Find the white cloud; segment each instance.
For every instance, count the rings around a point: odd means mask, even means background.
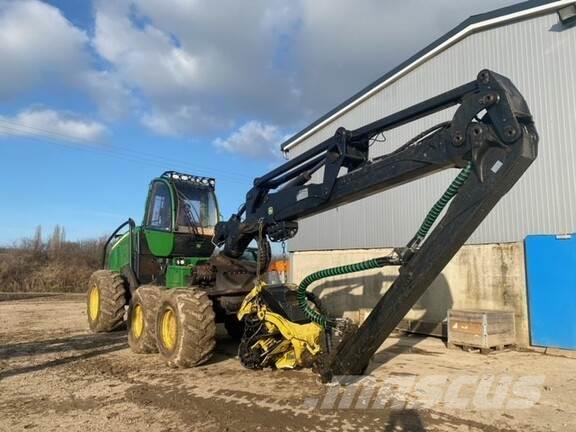
[[[250,6],[226,0],[222,4],[171,0],[165,2],[116,0],[96,2],[96,16],[94,37],[92,43],[98,54],[108,61],[126,85],[134,86],[150,103],[148,113],[143,116],[142,123],[158,133],[175,133],[202,134],[211,129],[211,125],[229,125],[231,118],[256,116],[263,121],[279,120],[290,122],[297,110],[299,93],[292,90],[293,84],[286,75],[274,67],[275,34],[286,21],[286,8],[276,11],[277,1],[256,0]],[[187,114],[193,112],[198,121]],[[175,114],[177,119],[169,118]]]
[[[127,84],[133,85],[149,99],[151,106],[142,122],[157,133],[200,134],[211,128],[202,128],[203,122],[190,122],[182,128],[189,116],[176,114],[188,111],[191,105],[199,118],[209,117],[216,124],[244,118],[254,118],[265,124],[275,124],[284,129],[294,129],[304,125],[345,99],[473,13],[482,12],[512,3],[516,0],[487,0],[483,2],[442,0],[433,3],[417,0],[383,2],[379,0],[339,0],[292,1],[270,0],[204,2],[196,0],[100,0],[96,5],[96,24],[93,44],[98,53],[108,61]],[[175,113],[182,121],[170,117]]]
[[[112,72],[104,70],[96,70],[91,63],[94,59],[90,56],[89,47],[90,38],[85,31],[75,26],[63,16],[58,8],[37,0],[0,0],[0,57],[2,61],[2,75],[0,81],[0,100],[22,94],[39,88],[48,89],[56,84],[72,90],[88,94],[103,114],[108,118],[118,118],[126,115],[135,100],[126,86]]]
[[[198,75],[198,65],[199,59],[174,44],[169,34],[163,32],[148,23],[140,28],[134,22],[130,13],[129,2],[118,0],[114,2],[100,2],[96,11],[95,22],[95,31],[92,43],[99,55],[112,64],[119,76],[127,83],[144,91],[146,95],[154,98],[159,101],[170,98],[179,98],[183,95],[190,95],[192,90],[203,83]]]
[[[209,134],[224,128],[230,128],[233,123],[217,116],[213,116],[202,111],[200,107],[192,105],[178,105],[173,110],[155,111],[143,115],[141,120],[144,125],[153,131],[161,135],[178,136],[201,134]]]
[[[230,153],[239,153],[252,158],[261,159],[280,159],[280,153],[279,146],[286,138],[277,126],[267,124],[263,124],[257,121],[251,121],[246,123],[225,139],[218,138],[212,143],[218,148]]]
[[[9,136],[22,136],[43,137],[53,140],[68,141],[82,143],[94,143],[103,138],[107,132],[106,126],[101,123],[94,121],[80,118],[67,113],[60,112],[49,109],[33,109],[31,108],[23,111],[12,117],[0,116],[0,135]]]
[[[2,63],[0,98],[17,95],[32,89],[63,85],[88,95],[107,120],[132,115],[143,125],[158,134],[196,138],[217,136],[217,130],[227,130],[244,119],[256,119],[240,128],[228,138],[214,141],[219,148],[256,157],[271,157],[269,142],[280,140],[285,130],[297,130],[335,106],[469,16],[516,2],[516,0],[453,1],[397,0],[393,1],[369,0],[293,0],[210,1],[190,0],[94,0],[94,28],[86,31],[75,26],[55,7],[38,0],[0,0],[0,56]],[[248,142],[246,137],[253,137],[260,145]]]
[[[62,81],[75,77],[76,72],[85,66],[88,59],[84,49],[88,39],[85,32],[75,27],[65,19],[57,8],[35,0],[23,0],[19,1],[0,1],[0,57],[2,61],[2,77],[0,81],[0,98],[4,96],[11,96],[40,82],[48,83],[54,79]]]
[[[130,114],[131,110],[138,107],[138,102],[128,87],[123,84],[115,74],[109,71],[104,71],[88,70],[78,75],[77,83],[95,102],[103,116],[112,120],[118,119],[126,117]]]

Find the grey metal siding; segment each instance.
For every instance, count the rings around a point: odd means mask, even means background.
[[[527,234],[575,232],[576,164],[576,83],[574,72],[576,68],[576,28],[562,28],[555,13],[509,24],[471,35],[429,60],[343,115],[291,149],[290,155],[295,156],[332,135],[338,126],[355,128],[474,79],[480,69],[489,68],[510,77],[527,99],[535,118],[541,139],[539,157],[529,171],[500,203],[472,236],[469,243],[505,242],[522,240]],[[415,232],[426,213],[457,173],[450,170],[300,221],[299,234],[289,244],[290,250],[321,250],[396,246],[405,244]],[[373,156],[388,152],[431,125],[448,118],[453,110],[435,115],[387,133],[385,143],[375,143],[371,149]]]

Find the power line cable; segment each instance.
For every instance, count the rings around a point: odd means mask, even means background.
[[[135,152],[119,146],[114,146],[109,143],[104,143],[106,146],[88,139],[76,137],[58,132],[23,124],[0,118],[0,122],[6,125],[0,125],[0,134],[3,128],[11,130],[15,133],[9,135],[22,137],[29,136],[33,136],[38,139],[44,138],[48,142],[58,145],[63,145],[68,148],[99,152],[106,152],[113,155],[124,156],[130,157],[132,161],[152,162],[158,166],[161,166],[156,162],[163,162],[172,167],[178,166],[187,170],[191,168],[196,171],[202,171],[207,175],[214,175],[215,172],[218,177],[225,177],[236,180],[248,180],[252,178],[243,174],[227,171],[226,172],[216,169],[208,170],[179,162],[160,156],[144,152]],[[88,144],[89,147],[80,147],[67,145],[61,140],[74,143]]]
[[[80,147],[66,145],[60,141],[48,140],[51,144],[64,145],[68,148],[87,150],[89,151],[115,153],[120,155],[122,154],[145,161],[151,159],[155,162],[164,162],[169,165],[174,166],[178,166],[187,169],[192,168],[187,164],[143,152],[134,152],[121,147],[108,145],[108,147],[100,145],[96,142],[67,135],[51,131],[4,120],[0,118],[0,121],[14,126],[11,127],[5,125],[0,127],[7,128],[17,133],[10,134],[13,136],[22,136],[31,135],[40,138],[55,138],[59,140],[61,136],[67,142],[87,144],[91,147]],[[220,172],[220,177],[226,177],[237,180],[240,179],[249,179],[248,176],[230,172]],[[201,170],[208,174],[212,175],[221,170],[207,170],[203,168],[198,169],[196,166],[196,170]],[[43,133],[35,133],[21,128],[36,130]]]

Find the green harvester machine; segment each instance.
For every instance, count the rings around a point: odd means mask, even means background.
[[[508,193],[537,157],[539,139],[530,110],[523,96],[509,79],[485,68],[471,81],[353,130],[340,127],[329,137],[255,180],[238,211],[225,221],[220,221],[214,179],[168,172],[151,182],[142,226],[129,220],[118,228],[106,244],[102,268],[91,277],[88,295],[88,317],[92,331],[109,331],[122,325],[127,304],[129,346],[137,353],[158,351],[170,366],[181,367],[195,366],[208,360],[215,346],[216,322],[224,323],[230,335],[239,338],[238,358],[249,369],[314,367],[326,381],[335,376],[364,374],[372,356],[504,195]],[[442,171],[456,169],[458,174],[428,212],[413,237],[384,256],[332,268],[320,269],[300,280],[299,285],[266,283],[261,276],[270,268],[270,242],[284,243],[298,235],[298,221]],[[346,319],[327,315],[309,288],[323,289],[318,282],[327,278],[386,267],[398,267],[398,276],[357,329]],[[451,119],[435,124],[407,141],[399,143],[386,154],[371,155],[372,144],[395,129],[426,117],[430,123],[438,113],[451,108]],[[406,207],[421,197],[407,194]]]
[[[220,219],[214,179],[168,171],[150,183],[142,225],[138,226],[130,219],[118,227],[106,243],[102,260],[102,269],[95,272],[90,278],[87,302],[87,312],[90,329],[95,332],[107,332],[122,326],[128,305],[129,347],[136,353],[160,352],[168,364],[177,367],[187,367],[202,363],[211,355],[215,342],[216,322],[222,322],[231,336],[237,338],[242,335],[242,325],[235,316],[245,294],[252,288],[251,282],[256,271],[256,251],[249,248],[240,261],[222,263],[226,271],[220,272],[218,285],[213,267],[208,261],[215,249],[212,239],[215,227]],[[233,282],[227,275],[234,274]]]

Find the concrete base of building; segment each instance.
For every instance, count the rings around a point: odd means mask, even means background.
[[[406,330],[425,334],[440,335],[449,309],[474,309],[515,311],[517,346],[528,346],[530,342],[523,242],[499,244],[466,245],[457,254],[408,313],[400,327]],[[363,320],[373,306],[388,289],[397,275],[397,269],[390,267],[326,279],[311,286],[310,290],[320,297],[326,310],[334,316],[348,316],[359,321]],[[389,254],[391,249],[365,249],[293,252],[291,256],[290,279],[297,283],[307,275],[321,269],[357,262]]]

